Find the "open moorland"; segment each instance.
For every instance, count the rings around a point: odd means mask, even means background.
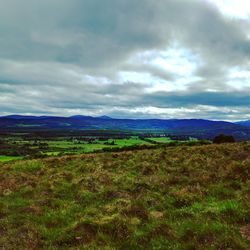
[[[191,147],[183,145],[172,147],[165,145],[156,148],[119,152],[109,152],[71,156],[56,157],[0,163],[0,249],[7,249],[188,249],[224,249],[241,250],[250,248],[250,142],[232,144],[195,146]]]

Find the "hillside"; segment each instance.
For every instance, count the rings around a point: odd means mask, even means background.
[[[63,117],[43,116],[39,117],[33,116],[26,116],[10,115],[12,116],[0,117],[0,132],[8,131],[16,133],[21,132],[43,131],[60,130],[69,131],[76,130],[80,131],[85,130],[107,130],[130,131],[142,132],[149,131],[157,132],[161,131],[173,135],[184,135],[196,137],[200,139],[212,139],[217,135],[222,133],[225,134],[229,134],[234,136],[239,140],[243,140],[250,139],[250,127],[242,126],[243,125],[222,121],[214,121],[198,119],[170,119],[166,120],[160,119],[116,119],[105,116],[100,117],[82,116]]]
[[[250,125],[250,120],[245,120],[247,121],[241,121],[236,123],[236,124],[249,127]]]
[[[238,143],[232,144],[187,147],[182,146],[113,153],[105,153],[76,156],[72,156],[5,163],[1,163],[0,168],[0,247],[4,249],[183,249],[250,249],[250,199],[249,195],[250,181],[249,177],[250,165],[250,143]]]

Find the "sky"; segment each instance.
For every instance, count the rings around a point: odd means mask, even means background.
[[[35,115],[57,115],[61,116],[82,115],[100,116],[105,115],[118,118],[196,118],[233,121],[250,119],[250,0],[71,0],[0,0],[0,115],[18,114]]]

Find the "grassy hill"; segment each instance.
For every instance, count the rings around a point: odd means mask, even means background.
[[[6,163],[0,163],[0,248],[5,249],[184,249],[250,249],[250,177],[250,143],[238,143],[234,144],[200,146],[190,147],[184,146],[142,150],[117,153],[105,153],[76,156],[72,156]]]

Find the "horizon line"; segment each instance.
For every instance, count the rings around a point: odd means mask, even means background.
[[[7,118],[12,116],[29,117],[52,117],[53,118],[57,117],[64,118],[81,117],[101,118],[105,118],[104,117],[111,119],[122,120],[122,119],[127,120],[201,120],[214,121],[218,121],[234,123],[245,121],[249,121],[248,120],[247,118],[242,120],[240,119],[232,121],[232,120],[215,119],[205,118],[165,118],[159,117],[161,118],[151,117],[138,118],[130,117],[115,117],[108,115],[101,115],[97,116],[89,115],[83,115],[79,114],[67,116],[59,115],[49,115],[43,114],[45,115],[24,114],[18,114],[14,113],[12,114],[4,115],[0,115],[0,118]]]

